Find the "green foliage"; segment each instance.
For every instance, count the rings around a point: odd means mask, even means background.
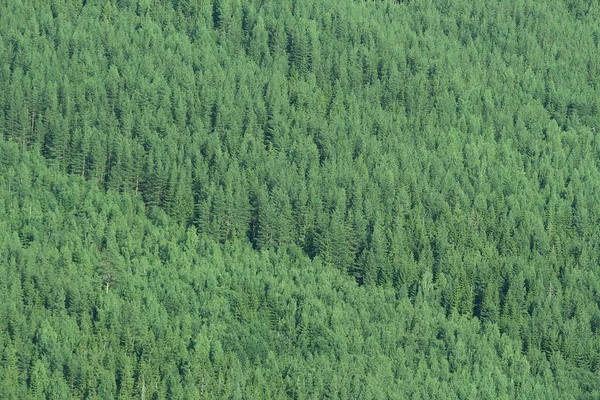
[[[0,398],[595,398],[599,397],[600,335],[600,233],[599,5],[597,1],[329,1],[280,2],[224,0],[187,1],[3,2],[0,15],[0,303]]]

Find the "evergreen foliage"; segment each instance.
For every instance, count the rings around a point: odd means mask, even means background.
[[[0,1],[0,319],[0,398],[585,398],[600,398],[600,6],[598,1],[326,1],[205,0],[201,1]]]

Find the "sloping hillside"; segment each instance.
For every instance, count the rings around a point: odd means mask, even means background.
[[[0,302],[0,398],[598,398],[600,389],[600,46],[600,6],[597,1],[414,1],[409,3],[348,1],[116,1],[0,1],[0,14]]]

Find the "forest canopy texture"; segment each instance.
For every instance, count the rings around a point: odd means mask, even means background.
[[[0,399],[64,399],[600,399],[600,6],[597,0],[413,0],[409,2],[341,0],[73,0],[0,0]]]

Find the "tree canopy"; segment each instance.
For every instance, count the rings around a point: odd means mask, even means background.
[[[503,398],[599,398],[600,392],[600,6],[598,1],[357,1],[171,0],[0,1],[0,221],[0,398]]]

